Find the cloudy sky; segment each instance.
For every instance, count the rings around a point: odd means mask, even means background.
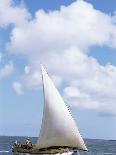
[[[88,138],[116,139],[116,60],[116,1],[112,0],[75,0],[55,0],[51,2],[50,0],[37,1],[27,0],[0,0],[0,135],[19,135],[38,136],[41,123],[43,104],[42,83],[41,78],[40,63],[42,63],[50,75],[67,104],[69,105],[73,115],[80,129],[82,136]]]

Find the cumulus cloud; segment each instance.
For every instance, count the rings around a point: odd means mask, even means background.
[[[21,80],[24,84],[24,86],[25,84],[27,88],[30,88],[35,89],[39,87],[41,83],[41,77],[40,70],[39,66],[32,66],[29,65],[25,66],[24,70],[24,74],[20,77]]]
[[[75,78],[67,78],[69,76],[67,75],[65,75],[65,77],[68,81],[68,85],[64,90],[64,96],[66,100],[74,106],[91,109],[96,109],[100,111],[109,111],[115,113],[116,113],[116,96],[115,92],[116,88],[116,67],[110,64],[108,64],[105,66],[100,65],[97,61],[97,60],[92,57],[88,57],[87,55],[83,54],[83,57],[78,55],[75,63],[73,63],[72,68],[73,73],[70,74],[75,76],[73,77]],[[73,67],[74,66],[76,67],[75,71]],[[77,51],[74,52],[77,53]]]
[[[84,1],[79,0],[75,2],[68,6],[61,6],[60,10],[46,12],[43,10],[38,10],[35,14],[35,16],[32,20],[29,13],[26,8],[22,8],[11,5],[11,1],[5,0],[4,4],[0,4],[8,7],[10,16],[5,15],[2,8],[2,14],[1,18],[2,24],[14,24],[10,38],[10,40],[6,47],[8,51],[14,54],[21,54],[27,56],[29,64],[25,66],[24,73],[20,78],[20,80],[24,85],[25,87],[30,88],[28,87],[37,88],[41,83],[41,75],[39,67],[41,62],[45,65],[51,74],[54,78],[55,83],[59,86],[65,81],[64,92],[63,90],[64,97],[69,104],[83,108],[92,109],[96,109],[99,111],[106,111],[116,113],[116,93],[115,95],[116,87],[116,67],[110,64],[106,64],[105,66],[100,65],[96,59],[91,56],[88,56],[89,51],[89,47],[94,46],[105,46],[113,48],[116,48],[116,20],[115,15],[111,16],[100,11],[95,9],[91,4]],[[20,17],[11,18],[14,11],[18,12],[17,10],[21,11]],[[22,85],[18,84],[18,89],[20,89]],[[6,5],[5,2],[9,2]],[[15,88],[17,85],[15,82]]]
[[[31,17],[30,13],[28,12],[26,8],[21,5],[20,6],[16,6],[15,3],[14,4],[12,0],[0,0],[0,26],[2,27],[6,26],[10,24],[12,24],[16,26],[19,26],[23,25],[24,26]]]
[[[69,7],[62,6],[59,11],[52,11],[48,13],[47,13],[42,10],[37,11],[34,19],[27,23],[27,25],[22,27],[16,27],[13,29],[10,43],[8,47],[9,50],[15,53],[23,53],[29,55],[31,55],[31,57],[37,57],[35,56],[42,53],[55,52],[61,52],[61,54],[63,50],[74,46],[85,51],[89,47],[93,45],[100,45],[100,46],[104,45],[114,47],[116,47],[116,29],[115,25],[113,21],[114,17],[110,16],[99,11],[94,9],[92,5],[83,1],[77,1],[68,6]]]
[[[61,86],[62,80],[60,76],[52,75],[52,77],[51,77],[53,81],[57,87]]]
[[[12,85],[17,94],[20,95],[23,93],[22,86],[22,84],[20,82],[14,81]]]
[[[13,64],[12,62],[8,62],[10,63],[6,64],[1,68],[0,69],[0,79],[4,78],[8,76],[12,73],[14,69]]]

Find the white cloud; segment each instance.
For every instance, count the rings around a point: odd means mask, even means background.
[[[39,67],[41,62],[46,66],[49,71],[55,78],[55,83],[60,84],[65,81],[66,85],[67,85],[64,89],[64,96],[67,101],[71,104],[79,107],[91,109],[96,109],[99,111],[103,111],[105,110],[116,114],[116,94],[115,96],[116,88],[116,66],[108,64],[105,66],[100,65],[96,59],[88,55],[89,47],[96,45],[99,46],[107,46],[112,48],[116,48],[116,26],[115,24],[116,20],[115,15],[111,16],[94,9],[92,5],[86,2],[82,1],[77,1],[68,6],[63,6],[57,11],[51,11],[47,13],[42,10],[37,11],[34,18],[29,21],[30,15],[25,8],[16,7],[12,6],[8,0],[4,0],[8,3],[1,4],[3,8],[7,7],[9,10],[9,16],[6,14],[4,14],[4,9],[2,9],[2,14],[1,18],[2,24],[6,25],[12,23],[14,24],[10,41],[7,45],[7,50],[15,54],[23,54],[27,56],[29,63],[24,70],[24,74],[19,78],[26,88],[37,88],[41,83],[41,75]],[[20,17],[17,17],[18,11],[21,12]],[[16,14],[15,16],[14,11]]]
[[[83,57],[77,57],[77,61],[72,65],[73,72],[70,74],[76,76],[70,79],[70,78],[71,77],[67,78],[68,76],[65,72],[65,80],[66,78],[68,82],[68,86],[64,89],[64,97],[68,103],[73,105],[74,106],[91,109],[96,109],[99,111],[104,111],[116,113],[116,92],[115,94],[116,88],[116,67],[112,65],[109,64],[105,66],[101,66],[95,59],[84,54],[83,53]],[[76,66],[77,67],[75,71],[73,67],[74,66]]]
[[[51,75],[53,76],[51,77],[53,81],[57,87],[61,86],[62,81],[61,77],[55,75]]]
[[[77,97],[81,95],[79,90],[77,88],[73,87],[66,87],[64,90],[64,94],[65,94],[69,97]]]
[[[24,73],[20,78],[20,79],[25,86],[30,89],[30,88],[34,89],[39,88],[40,84],[41,84],[41,80],[40,67],[38,66],[33,66],[27,65],[27,67],[26,65],[24,69]]]
[[[12,62],[8,62],[10,63],[6,64],[1,68],[0,69],[0,79],[4,78],[10,75],[13,71],[14,67],[13,68],[13,63]]]
[[[23,88],[21,83],[16,81],[14,81],[12,85],[17,94],[19,95],[23,94],[23,92],[22,88]]]
[[[76,47],[83,50],[84,52],[89,46],[96,45],[100,45],[100,46],[104,45],[114,47],[116,47],[116,29],[115,25],[113,21],[114,17],[112,17],[106,14],[94,9],[92,5],[83,1],[76,1],[69,6],[67,7],[62,6],[60,10],[58,11],[52,11],[48,13],[47,13],[42,10],[37,11],[34,19],[27,23],[27,25],[22,27],[15,27],[12,32],[11,41],[8,47],[9,50],[15,53],[23,53],[35,58],[39,54],[45,54],[49,52],[61,52],[65,49],[72,47]]]
[[[0,0],[0,26],[2,27],[6,26],[10,24],[14,24],[16,26],[21,26],[23,25],[24,27],[27,22],[31,17],[30,13],[28,12],[26,8],[21,5],[20,6],[16,6],[13,2],[12,0]]]

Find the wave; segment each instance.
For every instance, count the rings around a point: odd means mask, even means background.
[[[97,155],[99,154],[100,155],[116,155],[116,153],[97,153]]]
[[[7,153],[11,151],[9,151],[1,150],[0,153]]]

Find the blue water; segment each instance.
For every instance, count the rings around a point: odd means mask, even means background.
[[[116,141],[114,140],[99,140],[85,139],[85,143],[86,143],[89,150],[89,152],[85,152],[79,151],[78,155],[116,155]],[[13,154],[11,150],[11,148],[13,143],[16,139],[21,142],[24,142],[27,137],[16,137],[4,136],[0,136],[0,155],[19,155],[17,154]],[[33,143],[35,143],[37,139],[38,138],[30,138]]]

